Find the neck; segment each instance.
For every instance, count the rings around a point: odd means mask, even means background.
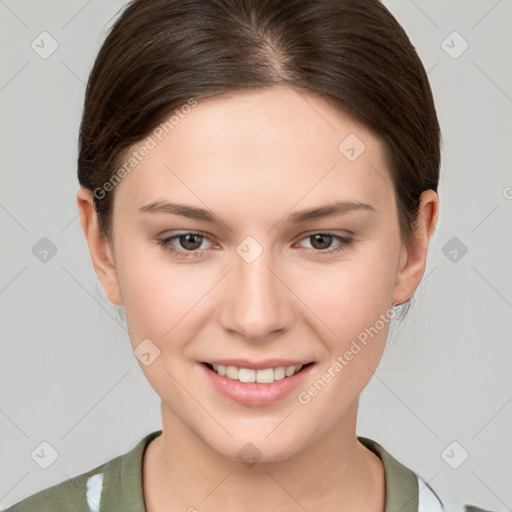
[[[358,402],[356,401],[344,420],[336,425],[323,437],[311,443],[297,453],[277,462],[261,462],[248,466],[228,458],[214,450],[186,426],[173,414],[162,406],[163,429],[161,435],[153,440],[146,449],[143,464],[143,486],[147,512],[165,512],[173,510],[196,511],[237,511],[258,512],[262,509],[289,511],[306,510],[379,512],[384,511],[385,495],[385,483],[383,467],[379,458],[360,443],[355,432]]]

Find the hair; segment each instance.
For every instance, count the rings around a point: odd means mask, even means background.
[[[115,184],[123,173],[119,171],[130,148],[145,138],[173,112],[195,99],[284,84],[299,91],[316,94],[375,134],[382,141],[396,199],[401,240],[407,245],[412,243],[421,193],[429,188],[437,192],[440,161],[440,130],[427,74],[406,33],[389,11],[377,0],[134,0],[126,6],[108,34],[98,54],[88,80],[79,137],[78,176],[80,185],[94,192],[94,204],[101,230],[108,239],[112,236],[112,219]]]

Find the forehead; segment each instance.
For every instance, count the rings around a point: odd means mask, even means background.
[[[124,179],[116,193],[129,198],[132,205],[138,206],[167,197],[185,196],[197,204],[200,198],[208,198],[212,204],[226,208],[226,198],[250,201],[253,206],[268,209],[273,205],[291,206],[300,201],[303,208],[327,200],[352,199],[384,205],[393,195],[390,176],[385,163],[384,150],[381,141],[370,132],[328,102],[315,95],[281,86],[252,91],[243,91],[198,100],[196,105],[183,111],[166,124],[162,123],[148,138],[133,146],[134,151],[142,150],[144,146],[151,146]]]

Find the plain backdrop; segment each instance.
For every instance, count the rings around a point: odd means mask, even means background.
[[[106,299],[94,273],[77,214],[77,138],[86,80],[102,41],[124,0],[0,0],[0,35],[2,62],[0,70],[1,152],[0,218],[3,242],[0,257],[1,350],[0,369],[0,506],[4,508],[39,490],[86,471],[132,448],[146,434],[161,427],[159,399],[145,379],[131,348],[121,315]],[[443,164],[439,191],[441,208],[439,222],[429,250],[428,267],[408,315],[401,325],[394,324],[383,360],[361,398],[358,434],[374,439],[438,490],[447,490],[470,502],[495,510],[512,510],[512,257],[512,61],[512,0],[389,0],[384,2],[405,28],[428,71],[443,132]],[[57,457],[47,469],[42,468],[34,454],[44,451]]]

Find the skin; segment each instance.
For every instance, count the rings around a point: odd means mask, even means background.
[[[414,241],[409,247],[402,246],[392,181],[379,138],[318,97],[282,86],[203,99],[115,188],[112,241],[107,240],[99,230],[90,190],[80,189],[77,200],[82,224],[96,273],[110,302],[124,307],[132,348],[149,338],[160,350],[160,356],[142,370],[161,399],[163,434],[148,445],[143,462],[144,494],[148,511],[189,510],[212,511],[260,511],[263,499],[266,510],[384,511],[385,481],[381,460],[357,441],[356,422],[359,397],[378,365],[385,346],[389,323],[305,406],[297,401],[297,392],[306,390],[344,354],[358,335],[393,307],[410,299],[424,274],[429,241],[437,221],[438,197],[431,189],[422,194]],[[278,402],[262,406],[241,405],[215,391],[206,378],[199,362],[222,357],[258,358],[283,357],[316,362],[304,385]],[[157,200],[175,201],[210,210],[224,222],[218,225],[179,216],[139,212],[139,208]],[[291,213],[340,200],[353,200],[371,204],[375,210],[357,210],[296,225],[288,221]],[[193,246],[203,253],[194,258],[179,258],[157,243],[160,238],[190,230],[206,235]],[[349,161],[337,147],[350,134],[355,134],[367,147],[355,161]],[[263,253],[249,265],[235,250],[248,235],[261,245]],[[336,238],[320,246],[311,235],[323,231],[354,238],[354,243],[333,254],[324,253],[341,245]],[[249,441],[261,451],[261,460],[250,468],[241,463],[236,453]],[[177,239],[170,245],[183,253],[187,248]]]

